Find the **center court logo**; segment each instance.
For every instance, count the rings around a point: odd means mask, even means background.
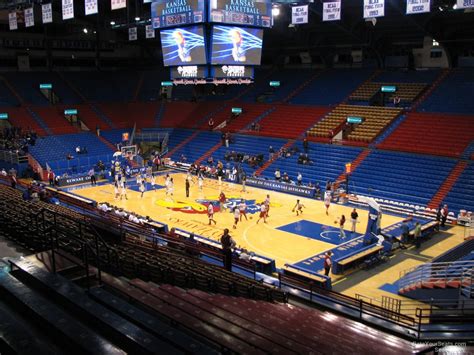
[[[159,206],[167,208],[173,211],[192,214],[207,214],[207,209],[209,204],[212,204],[214,211],[217,212],[219,211],[219,202],[217,197],[214,197],[206,199],[199,199],[195,202],[185,201],[173,201],[159,200],[155,203]],[[249,200],[246,199],[245,202],[247,206],[247,214],[253,214],[258,213],[260,210],[259,204],[263,201]],[[242,198],[234,196],[232,196],[227,198],[227,201],[224,206],[229,211],[240,204]],[[281,207],[281,205],[277,203],[271,203],[269,207]]]

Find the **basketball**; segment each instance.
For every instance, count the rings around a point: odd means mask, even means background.
[[[250,215],[249,219],[253,219],[252,215],[251,217]]]
[[[334,224],[337,224],[337,220],[336,221],[335,219]]]

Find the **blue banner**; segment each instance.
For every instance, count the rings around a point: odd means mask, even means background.
[[[245,183],[249,186],[259,187],[276,191],[288,193],[301,196],[312,198],[315,196],[315,189],[282,182],[278,182],[274,180],[268,180],[252,178],[248,177]]]

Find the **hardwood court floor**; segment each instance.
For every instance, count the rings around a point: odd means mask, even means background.
[[[239,246],[259,254],[275,259],[278,268],[287,263],[296,263],[332,248],[350,239],[350,222],[346,223],[347,240],[342,241],[339,237],[338,225],[334,224],[343,213],[348,221],[352,208],[332,203],[327,217],[323,202],[319,200],[302,198],[287,194],[257,188],[247,187],[247,193],[241,192],[241,185],[223,183],[220,189],[216,180],[205,179],[203,191],[199,191],[197,183],[191,185],[190,197],[186,199],[184,186],[185,174],[181,173],[169,174],[174,180],[174,194],[172,198],[165,196],[164,175],[157,178],[157,184],[162,185],[155,190],[147,190],[142,199],[135,185],[128,192],[128,200],[114,200],[114,186],[110,184],[95,187],[83,186],[73,191],[77,194],[101,202],[108,202],[112,204],[168,224],[169,228],[177,227],[218,241],[224,228],[229,228],[231,234]],[[360,294],[377,297],[383,295],[399,298],[395,293],[377,289],[382,285],[393,282],[398,278],[400,271],[422,263],[424,259],[416,256],[408,256],[404,262],[389,267],[355,284],[347,284],[343,281],[350,277],[331,275],[337,290],[351,295]],[[216,201],[221,189],[232,202],[243,198],[247,201],[249,220],[240,222],[236,229],[232,229],[234,219],[229,210],[215,213],[216,226],[208,224],[206,209],[199,201]],[[263,201],[268,193],[272,201],[267,224],[261,221],[257,225],[258,213],[256,203]],[[458,236],[445,241],[441,247],[434,246],[426,255],[435,256],[457,244],[463,239]],[[359,209],[359,220],[356,231],[361,234],[365,233],[369,212]],[[401,217],[384,214],[381,225],[386,227],[401,221]],[[302,215],[298,216],[291,211],[298,197],[306,207]]]

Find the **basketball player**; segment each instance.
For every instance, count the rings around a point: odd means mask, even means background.
[[[264,202],[264,203],[266,207],[266,217],[269,217],[270,201],[270,197],[268,193],[267,196]]]
[[[358,222],[358,214],[355,207],[351,213],[351,232],[354,233],[356,232],[356,226]]]
[[[326,215],[328,215],[328,211],[331,203],[331,193],[330,191],[326,191],[324,197],[324,202],[326,209]]]
[[[301,203],[299,199],[298,199],[293,209],[293,212],[296,212],[297,216],[298,216],[303,213],[303,210],[302,210],[305,206]]]
[[[259,218],[257,221],[257,225],[262,218],[263,218],[265,224],[266,223],[267,213],[266,207],[267,208],[265,203],[261,203],[260,207],[260,211]]]
[[[221,191],[220,196],[219,194],[220,211],[221,212],[223,212],[225,209],[226,197],[224,193],[224,192]]]
[[[203,187],[203,183],[204,179],[202,173],[199,173],[198,176],[198,182],[199,190],[202,191]]]
[[[234,207],[233,211],[234,215],[234,223],[233,228],[236,229],[241,216],[240,213],[240,211],[238,207]]]
[[[156,179],[154,173],[152,173],[150,179],[151,187],[154,191],[155,189]]]
[[[120,199],[125,198],[127,201],[128,199],[127,194],[126,181],[124,178],[121,183],[121,194]]]
[[[143,179],[141,179],[139,186],[139,190],[141,193],[141,198],[143,198],[143,194],[144,194],[146,188],[145,187],[145,180]]]
[[[209,221],[209,225],[211,225],[211,221],[212,223],[213,221],[216,226],[216,222],[213,217],[214,217],[214,209],[212,203],[209,203],[207,210],[208,217]]]
[[[117,200],[119,198],[120,194],[119,185],[118,181],[115,181],[114,184],[115,200]]]
[[[340,237],[341,239],[345,239],[346,237],[344,229],[344,225],[346,221],[345,215],[342,215],[339,221],[340,229]]]
[[[171,197],[173,196],[173,192],[174,188],[173,178],[169,178],[166,188],[166,196],[170,195]]]
[[[244,199],[242,199],[238,207],[239,207],[240,215],[240,221],[242,221],[242,217],[246,217],[245,218],[247,221],[248,219],[246,215],[246,212],[247,206]]]
[[[246,192],[246,174],[243,174],[241,178],[242,182],[242,188],[241,192]]]

